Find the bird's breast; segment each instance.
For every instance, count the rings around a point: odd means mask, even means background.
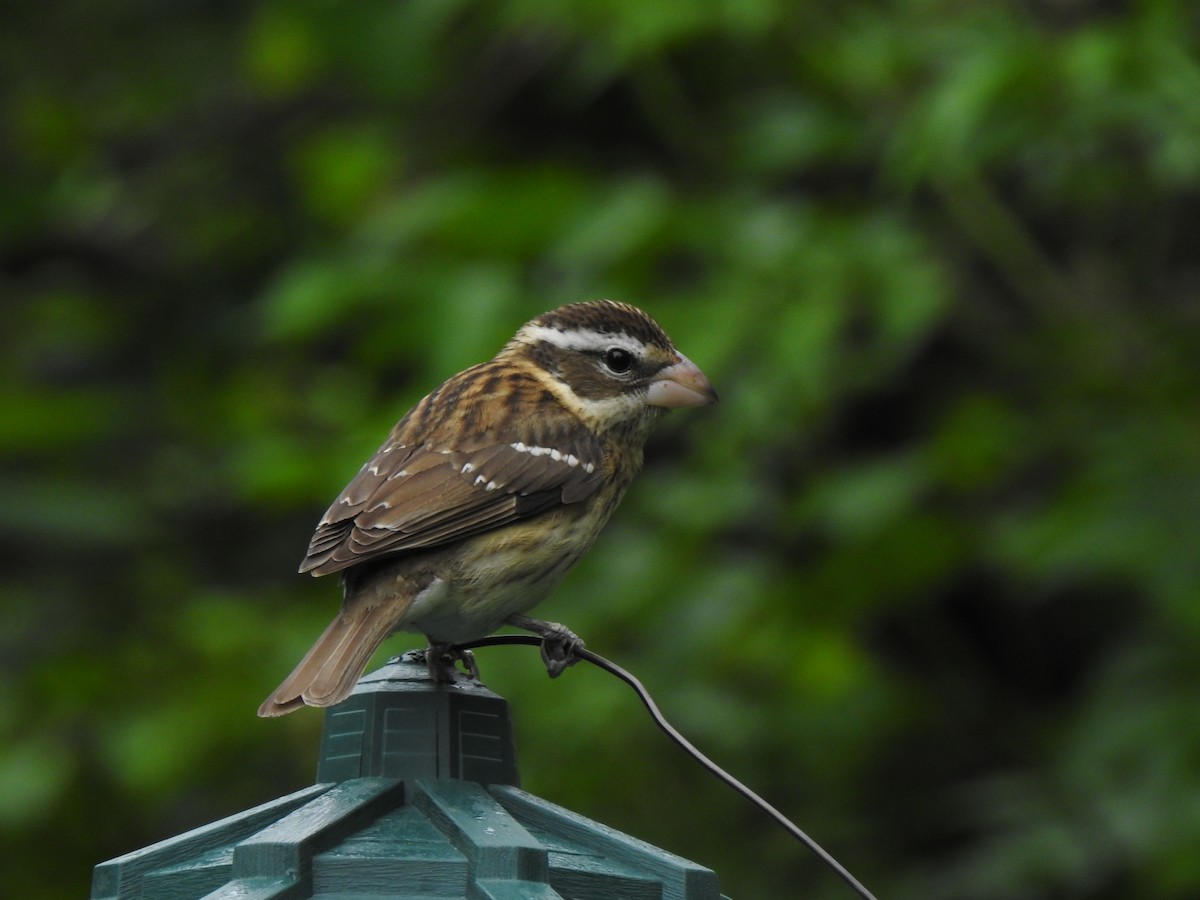
[[[569,506],[527,522],[514,524],[468,539],[444,554],[436,567],[436,583],[416,597],[396,629],[420,632],[439,642],[459,643],[483,637],[499,628],[510,614],[527,612],[543,600],[588,550],[619,498],[596,497],[601,502]]]

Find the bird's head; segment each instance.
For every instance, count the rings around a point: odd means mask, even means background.
[[[523,325],[504,351],[526,359],[538,368],[546,385],[569,410],[598,432],[650,424],[663,409],[708,405],[718,401],[710,381],[698,367],[676,349],[663,329],[644,311],[624,303],[602,300],[567,305],[544,314]]]

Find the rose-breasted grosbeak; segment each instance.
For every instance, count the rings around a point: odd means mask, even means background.
[[[341,611],[290,675],[259,709],[259,716],[278,716],[305,705],[327,706],[346,698],[382,640],[395,630],[422,632],[431,641],[431,665],[452,645],[484,637],[507,622],[551,637],[575,639],[565,628],[525,617],[587,551],[642,465],[643,445],[663,409],[711,404],[717,397],[703,372],[676,350],[660,326],[638,308],[610,300],[567,305],[531,320],[490,360],[451,377],[408,412],[322,517],[299,571],[317,576],[341,571],[344,596]]]

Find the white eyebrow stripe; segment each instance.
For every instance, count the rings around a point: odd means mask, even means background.
[[[522,328],[519,336],[529,343],[545,342],[563,349],[585,352],[602,352],[614,347],[626,350],[640,358],[645,352],[645,345],[640,341],[624,333],[606,333],[579,329],[561,330],[539,325],[529,324]]]

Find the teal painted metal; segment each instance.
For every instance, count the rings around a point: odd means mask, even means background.
[[[520,790],[507,703],[485,688],[464,678],[445,686],[430,683],[422,659],[409,655],[364,678],[348,701],[328,711],[318,774],[323,783],[96,866],[91,900],[292,900],[302,898],[521,900],[720,900],[715,873]]]
[[[508,703],[478,682],[463,676],[448,684],[431,684],[422,651],[413,651],[361,679],[350,697],[327,712],[317,776],[318,783],[372,775],[400,778],[455,778],[487,784],[519,784],[519,778]]]
[[[234,848],[239,842],[326,792],[330,785],[315,785],[252,809],[201,827],[182,835],[159,842],[97,866],[93,872],[92,900],[109,900],[113,898],[188,896],[204,896],[228,880]],[[165,889],[168,882],[173,886],[172,891]]]

